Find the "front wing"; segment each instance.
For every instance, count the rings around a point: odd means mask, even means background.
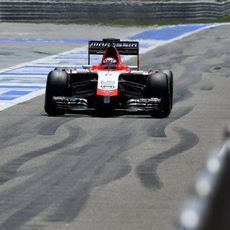
[[[160,98],[146,98],[132,99],[128,100],[125,106],[115,106],[110,107],[110,102],[109,97],[105,97],[103,98],[104,102],[104,106],[99,108],[97,105],[88,107],[88,100],[83,98],[71,97],[55,96],[53,99],[53,104],[54,102],[56,108],[59,109],[65,110],[66,112],[75,113],[86,113],[87,111],[91,111],[104,110],[106,113],[106,110],[112,110],[125,113],[149,113],[155,111],[161,110],[161,105],[162,99]]]

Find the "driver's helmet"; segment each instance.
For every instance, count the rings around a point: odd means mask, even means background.
[[[111,57],[109,57],[105,58],[102,62],[102,66],[103,65],[109,68],[115,68],[117,65],[117,60],[116,59]]]

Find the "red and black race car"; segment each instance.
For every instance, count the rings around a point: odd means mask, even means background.
[[[143,71],[139,70],[139,43],[135,41],[120,41],[120,39],[104,39],[101,41],[89,41],[88,54],[88,65],[83,66],[83,69],[59,67],[55,69],[48,74],[45,98],[45,111],[50,116],[62,115],[66,113],[80,113],[90,111],[107,112],[116,111],[126,113],[147,113],[154,117],[166,117],[170,114],[173,104],[173,75],[170,70],[160,71],[155,70]],[[120,55],[137,55],[137,66],[128,66],[123,64]],[[100,64],[96,65],[90,65],[90,59],[91,55],[103,55]]]

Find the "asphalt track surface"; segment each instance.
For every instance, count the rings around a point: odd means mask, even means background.
[[[173,70],[175,78],[174,108],[171,115],[165,119],[155,119],[145,116],[94,117],[86,115],[66,115],[62,117],[47,117],[43,109],[44,96],[39,97],[0,112],[0,228],[6,230],[18,229],[25,230],[50,229],[115,230],[128,229],[159,230],[172,229],[181,207],[191,185],[194,181],[207,156],[208,152],[220,148],[222,144],[221,130],[230,117],[230,86],[229,82],[230,74],[230,27],[226,25],[206,30],[149,52],[141,57],[141,68],[146,69],[155,67],[162,69],[169,68]],[[23,44],[1,44],[1,51],[6,53],[0,57],[2,67],[10,66],[73,48],[73,44],[66,44],[61,47],[56,44],[51,45],[37,44]],[[14,31],[21,26],[7,25],[7,32]],[[54,33],[63,34],[58,27],[51,27]],[[43,34],[49,36],[50,28]],[[120,27],[118,34],[124,33]],[[109,31],[102,29],[102,34]],[[15,54],[21,57],[16,59]],[[85,38],[92,35],[86,34]]]

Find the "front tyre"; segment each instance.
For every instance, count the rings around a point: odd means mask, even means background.
[[[171,112],[173,101],[172,103],[173,89],[173,80],[172,75],[162,72],[157,72],[159,73],[152,74],[148,76],[147,87],[147,95],[149,98],[153,97],[160,98],[161,100],[161,104],[158,112],[152,110],[151,115],[153,117],[158,117],[162,118],[164,117],[168,117]],[[171,72],[170,70],[169,73]]]
[[[168,79],[168,80],[169,87],[170,93],[169,92],[170,96],[171,110],[173,107],[173,101],[174,87],[173,74],[171,70],[165,70],[161,71],[165,74],[166,74],[166,75]]]
[[[66,72],[57,70],[53,70],[55,71],[52,71],[48,74],[46,87],[45,100],[45,104],[44,109],[45,107],[45,112],[50,116],[63,115],[65,114],[65,110],[57,108],[56,107],[53,98],[55,96],[67,96],[69,92],[69,76]]]

